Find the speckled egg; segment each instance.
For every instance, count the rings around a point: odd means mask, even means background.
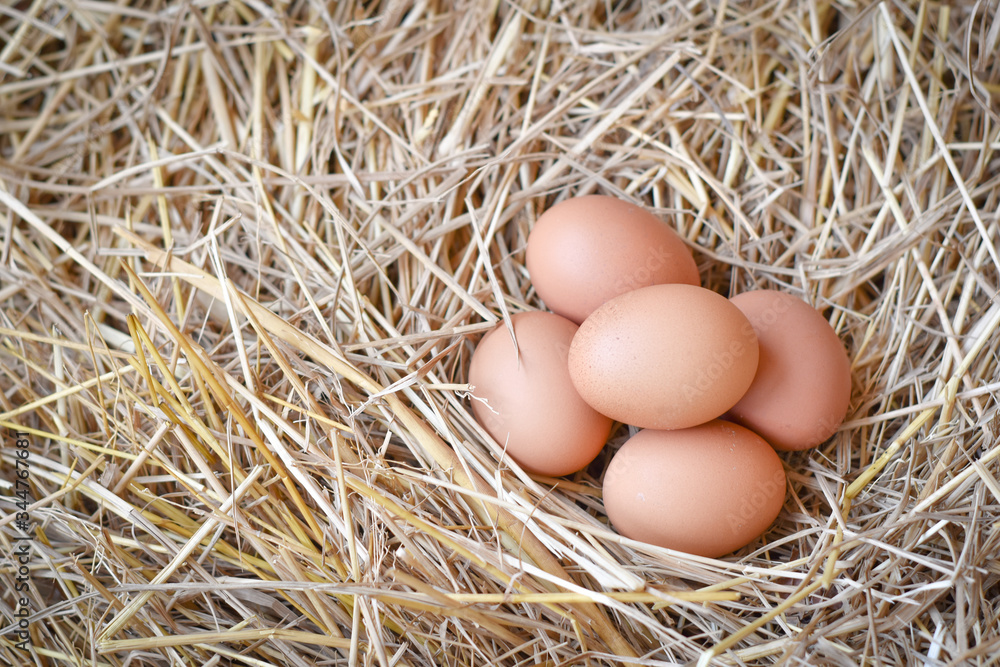
[[[626,537],[658,546],[707,557],[720,557],[745,546],[766,531],[777,516],[784,502],[786,482],[783,466],[775,451],[758,435],[736,424],[718,419],[692,428],[673,431],[643,430],[628,440],[614,455],[605,474],[602,499],[613,528]]]
[[[622,293],[649,285],[668,283],[700,284],[699,272],[690,250],[670,226],[642,207],[614,197],[602,195],[588,195],[565,200],[548,209],[539,217],[528,238],[526,254],[526,265],[536,291],[549,309],[579,324],[601,304]]]
[[[583,468],[595,458],[607,440],[613,421],[596,411],[579,396],[569,377],[567,356],[577,325],[561,316],[546,312],[535,311],[512,315],[511,321],[517,342],[516,349],[507,326],[502,323],[485,335],[476,348],[470,363],[468,380],[471,386],[472,409],[476,419],[513,460],[528,472],[554,476],[570,474]]]

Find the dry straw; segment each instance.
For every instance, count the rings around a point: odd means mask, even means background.
[[[1000,446],[997,442],[998,214],[1000,197],[1000,24],[997,0],[973,2],[459,2],[126,2],[35,0],[0,6],[0,424],[4,428],[0,663],[15,665],[215,665],[996,664],[1000,655]],[[784,456],[789,475],[788,502],[768,534],[732,557],[711,561],[630,542],[608,528],[599,493],[607,455],[570,479],[531,478],[510,462],[471,417],[464,374],[477,336],[515,312],[540,306],[524,267],[525,238],[541,211],[564,196],[610,193],[641,203],[672,222],[695,250],[705,285],[726,294],[757,287],[784,289],[824,310],[853,360],[854,397],[847,423],[820,449]],[[17,498],[18,452],[27,452],[30,493]]]

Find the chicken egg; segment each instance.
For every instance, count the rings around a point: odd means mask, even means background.
[[[614,197],[602,195],[588,195],[565,200],[546,210],[538,219],[528,238],[526,254],[526,266],[536,291],[549,309],[579,324],[601,304],[620,294],[653,284],[670,283],[700,284],[699,272],[690,250],[670,226],[642,207]]]
[[[756,335],[746,317],[723,296],[701,287],[684,284],[660,284],[628,292],[606,302],[586,319],[573,339],[569,354],[569,374],[578,392],[595,410],[616,420],[642,428],[675,429],[691,427],[720,417],[744,395],[756,372],[758,356]]]
[[[851,377],[850,362],[843,344],[826,319],[809,304],[790,294],[772,290],[756,290],[736,295],[729,300],[745,314],[753,327],[759,342],[759,362],[755,377],[746,393],[726,416],[758,433],[778,450],[802,450],[817,446],[834,434],[846,415],[851,397]]]
[[[603,498],[607,514],[614,529],[626,537],[658,546],[706,557],[719,557],[745,546],[764,532],[778,515],[784,503],[786,480],[781,461],[773,449],[756,434],[736,424],[719,419],[695,427],[673,431],[643,430],[628,440],[614,455],[605,473],[603,485]]]
[[[613,421],[593,409],[580,397],[569,377],[567,354],[578,325],[558,315],[540,311],[513,314],[511,321],[517,342],[516,349],[508,328],[502,323],[485,335],[476,348],[470,363],[468,380],[471,387],[472,409],[476,419],[513,460],[528,472],[553,476],[566,475],[580,470],[595,458],[607,440]]]

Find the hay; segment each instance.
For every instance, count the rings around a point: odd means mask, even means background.
[[[995,664],[1000,651],[1000,447],[997,443],[997,235],[1000,204],[1000,32],[995,3],[731,3],[489,2],[277,3],[125,3],[36,1],[0,7],[0,424],[5,430],[0,660],[13,665],[280,665],[778,664]],[[728,294],[759,286],[786,289],[823,309],[850,350],[856,387],[850,415],[836,437],[815,451],[787,456],[789,499],[770,533],[731,558],[710,561],[630,542],[608,529],[599,498],[605,456],[569,480],[531,478],[512,465],[470,416],[464,373],[477,336],[511,313],[540,306],[523,267],[525,239],[539,212],[564,196],[589,192],[617,194],[656,209],[695,247],[705,285]],[[30,495],[16,496],[19,451],[29,462]],[[33,522],[27,540],[18,523],[19,499]],[[18,648],[19,614],[26,614],[31,637]],[[22,571],[20,544],[31,545]]]

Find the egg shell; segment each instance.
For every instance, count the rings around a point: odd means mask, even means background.
[[[569,355],[569,371],[574,385],[584,400],[599,412],[626,423],[645,428],[670,429],[688,428],[720,417],[744,395],[756,372],[758,356],[756,337],[746,317],[723,296],[704,288],[683,284],[650,285],[621,295],[604,304],[585,320],[573,340]]]
[[[579,324],[601,304],[622,293],[653,284],[670,283],[700,284],[699,272],[690,250],[670,226],[642,207],[614,197],[602,195],[588,195],[562,201],[544,212],[536,222],[527,240],[526,265],[536,291],[549,309]]]
[[[790,294],[772,290],[756,290],[731,297],[731,302],[747,316],[758,338],[760,359],[754,380],[747,392],[726,416],[758,433],[776,449],[790,451],[815,447],[832,436],[846,416],[851,397],[851,375],[850,362],[842,342],[825,318],[813,306]]]
[[[712,558],[728,554],[750,543],[771,525],[784,504],[786,481],[783,466],[775,451],[758,435],[736,424],[718,419],[692,428],[673,431],[643,430],[628,440],[614,455],[605,474],[602,499],[613,528],[626,537],[666,548]]]
[[[528,472],[554,476],[565,475],[580,470],[595,458],[607,440],[613,421],[591,408],[577,393],[568,375],[567,354],[578,325],[562,317],[548,312],[535,311],[512,315],[511,321],[517,341],[516,351],[507,326],[502,323],[486,334],[477,346],[470,363],[468,380],[472,388],[472,410],[477,420],[512,459]]]

